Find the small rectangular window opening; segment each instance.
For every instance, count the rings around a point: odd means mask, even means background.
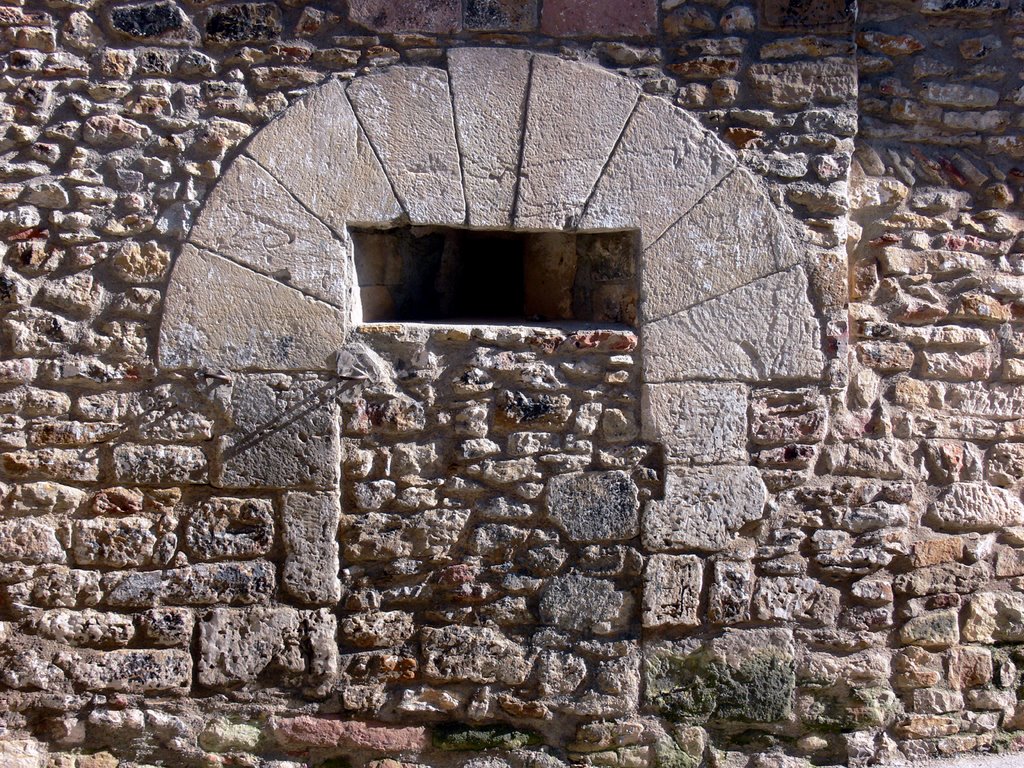
[[[636,260],[638,233],[634,231],[591,233],[521,233],[453,228],[411,226],[387,230],[351,230],[364,324],[382,322],[476,324],[480,325],[564,323],[635,326],[638,293]]]

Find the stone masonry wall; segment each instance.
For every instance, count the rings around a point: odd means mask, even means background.
[[[555,768],[798,768],[867,765],[1021,747],[1024,730],[1024,449],[1024,282],[1024,81],[1024,7],[1007,0],[661,0],[350,0],[346,3],[5,0],[0,6],[0,242],[0,765],[16,768],[106,768],[144,766]],[[697,304],[692,317],[714,355],[718,323],[778,326],[809,297],[824,374],[742,374],[734,384],[697,373],[650,388],[642,352],[655,346],[650,328],[611,325],[453,326],[374,324],[356,327],[335,370],[173,368],[156,354],[171,271],[201,207],[254,133],[319,85],[412,65],[444,69],[447,49],[487,46],[522,49],[597,65],[685,109],[736,152],[785,219],[801,265]],[[746,242],[729,199],[693,240]],[[623,255],[617,279],[643,265],[640,253]],[[709,263],[699,277],[715,284],[722,268]]]

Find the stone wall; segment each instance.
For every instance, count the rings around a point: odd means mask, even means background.
[[[760,0],[533,0],[353,0],[318,4],[30,0],[0,5],[4,57],[0,237],[0,764],[17,768],[108,768],[141,765],[394,768],[403,764],[481,768],[797,768],[868,765],[1021,747],[1024,586],[1022,263],[1024,9],[1010,0]],[[639,306],[588,324],[360,324],[348,228],[473,226],[595,243],[632,241],[600,279],[639,290]]]

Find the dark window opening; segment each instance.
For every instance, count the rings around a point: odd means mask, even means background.
[[[407,227],[389,230],[352,230],[362,309],[362,322],[462,322],[482,324],[576,323],[636,325],[637,285],[637,232],[579,233],[520,233],[433,227]]]

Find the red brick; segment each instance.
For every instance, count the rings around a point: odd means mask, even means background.
[[[542,11],[541,32],[556,37],[643,37],[652,35],[657,31],[658,17],[657,0],[545,0]]]
[[[461,0],[350,0],[349,7],[350,20],[374,31],[389,33],[412,32],[428,32],[441,34],[458,32],[461,27],[462,5]]]
[[[298,716],[300,717],[275,719],[272,723],[272,730],[279,744],[290,749],[329,748],[356,748],[385,752],[422,751],[428,744],[426,728],[420,727],[397,727],[384,724],[326,717]]]

